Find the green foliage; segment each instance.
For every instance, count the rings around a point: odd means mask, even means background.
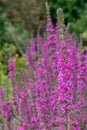
[[[85,43],[87,42],[87,4],[86,2],[85,7],[82,13],[80,14],[79,19],[78,18],[75,22],[71,22],[71,29],[72,31],[76,31],[78,35],[79,34],[82,33],[82,36]]]
[[[7,3],[5,2],[7,1],[3,1],[1,0],[0,3],[0,48],[1,48],[3,47],[5,43],[14,44],[15,44],[17,48],[19,53],[22,55],[24,53],[26,45],[28,44],[28,41],[30,36],[29,31],[28,31],[23,27],[24,25],[23,20],[21,20],[22,22],[15,24],[14,25],[9,17],[9,15],[11,14],[7,13],[6,9],[9,8]]]
[[[4,88],[7,96],[6,98],[9,99],[12,97],[12,86],[10,82],[9,77],[6,75],[1,71],[0,73],[1,75],[1,84],[0,85],[5,86]]]
[[[58,130],[57,126],[56,128],[55,126],[54,130]]]
[[[5,6],[0,0],[0,48],[2,46],[4,42],[6,42],[7,39],[6,34],[6,13],[3,12],[3,11],[5,7]]]
[[[13,25],[17,25],[21,26],[21,24],[25,27],[23,28],[30,30],[34,32],[34,34],[36,34],[38,30],[39,27],[42,31],[45,26],[45,2],[46,0],[23,0],[25,1],[19,0],[14,0],[16,1],[8,0],[0,0],[6,5],[5,12],[7,14],[8,18]]]
[[[17,47],[14,45],[13,44],[9,44],[9,43],[4,43],[3,47],[0,49],[0,62],[1,62],[1,65],[0,66],[2,70],[4,71],[5,74],[7,73],[7,64],[8,64],[8,61],[10,57],[15,55],[17,53]],[[1,66],[2,65],[2,66]]]
[[[7,66],[2,64],[0,61],[0,84],[1,86],[5,86],[5,88],[4,88],[7,95],[7,97],[9,100],[12,96],[12,92],[11,91],[12,87],[8,76],[5,74],[7,70]]]
[[[8,33],[10,38],[12,38],[12,40],[14,44],[17,48],[18,53],[20,53],[20,55],[24,55],[22,54],[25,53],[25,49],[26,47],[29,43],[29,36],[30,38],[29,32],[25,29],[24,29],[22,24],[20,25],[18,24],[14,26],[15,25],[12,25],[9,21],[8,25],[7,29],[6,29]]]
[[[2,123],[2,117],[0,115],[0,123]]]
[[[8,76],[8,62],[11,56],[14,56],[15,59],[16,69],[17,80],[20,80],[22,75],[21,74],[22,70],[27,67],[27,64],[25,55],[24,54],[21,58],[17,52],[17,49],[15,45],[7,43],[6,42],[2,48],[2,50],[0,50],[0,61],[1,59],[0,64],[0,85],[5,86],[5,91],[7,95],[7,97],[9,100],[12,96],[12,86],[10,82],[10,80]]]
[[[23,53],[25,48],[25,47],[22,46],[26,43],[26,40],[23,39],[28,39],[27,36],[31,36],[29,32],[33,32],[35,36],[37,32],[40,31],[40,33],[44,32],[45,26],[45,20],[46,16],[45,9],[45,3],[46,1],[49,3],[52,19],[55,26],[56,23],[56,10],[59,6],[60,7],[64,10],[65,18],[65,22],[66,24],[70,22],[70,31],[72,32],[76,32],[77,34],[82,33],[83,37],[85,36],[84,40],[86,41],[87,39],[86,33],[87,31],[87,25],[86,27],[87,21],[87,1],[85,0],[35,0],[31,1],[27,0],[23,1],[19,0],[15,0],[14,2],[11,0],[1,0],[0,7],[0,15],[1,17],[0,22],[1,34],[0,41],[0,45],[4,44],[5,42],[14,43],[15,43],[20,53]],[[18,45],[18,44],[24,48],[23,51],[18,48],[20,48]],[[12,26],[9,26],[10,25]],[[27,41],[28,43],[28,40]]]
[[[83,11],[85,6],[85,2],[82,0],[65,0],[67,1],[63,0],[52,0],[50,1],[49,2],[50,6],[51,4],[51,8],[52,18],[55,19],[55,13],[57,8],[60,7],[64,10],[65,17],[66,21],[70,22],[75,20],[79,18],[79,17]]]
[[[0,85],[6,86],[6,91],[10,92],[9,91],[11,90],[8,90],[12,87],[11,86],[9,79],[7,75],[8,75],[8,62],[10,58],[10,57],[14,57],[15,58],[16,70],[17,75],[18,79],[18,81],[21,77],[19,76],[22,74],[20,74],[23,69],[26,68],[27,64],[25,55],[22,56],[22,57],[18,54],[17,47],[15,45],[7,43],[5,43],[3,47],[2,48],[1,50],[0,48]]]
[[[51,7],[51,13],[54,25],[56,22],[56,10],[59,6],[60,7],[64,10],[65,23],[67,23],[65,24],[70,23],[70,31],[75,32],[78,34],[82,33],[83,37],[85,37],[86,40],[87,38],[87,33],[86,35],[87,31],[87,1],[83,0],[65,0],[67,1],[63,0],[50,0],[50,1],[48,0],[49,3]]]

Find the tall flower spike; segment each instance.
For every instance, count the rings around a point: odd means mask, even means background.
[[[16,84],[16,72],[15,71],[16,69],[14,61],[14,58],[10,58],[8,67],[9,71],[8,75],[10,78],[13,85],[13,87],[15,82]]]
[[[46,3],[46,7],[47,19],[47,25],[46,30],[48,36],[49,34],[49,33],[53,32],[52,23],[50,14],[50,10],[47,2]]]
[[[64,18],[64,14],[62,9],[60,8],[58,8],[57,11],[57,20],[59,24],[59,30],[60,34],[59,39],[63,41],[65,40],[65,31]]]

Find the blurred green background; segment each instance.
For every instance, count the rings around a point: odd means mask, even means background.
[[[17,67],[17,74],[19,75],[21,66],[22,68],[25,67],[24,63],[26,64],[24,55],[26,46],[29,44],[29,40],[31,36],[35,37],[38,31],[41,35],[43,35],[45,31],[46,19],[46,15],[45,2],[47,1],[49,3],[51,15],[54,26],[55,26],[56,22],[56,9],[59,7],[63,8],[64,11],[65,21],[66,26],[69,22],[70,24],[70,26],[69,31],[73,33],[78,37],[81,33],[83,40],[84,44],[86,47],[87,39],[87,0],[14,0],[16,1],[8,0],[0,0],[0,85],[10,86],[10,85],[7,74],[8,74],[8,68],[7,70],[8,61],[11,56],[14,56]]]

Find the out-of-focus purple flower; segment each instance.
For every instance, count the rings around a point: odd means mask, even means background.
[[[12,83],[14,84],[16,81],[16,74],[15,70],[16,70],[14,59],[15,58],[10,58],[8,67],[9,71],[8,75],[10,78]]]

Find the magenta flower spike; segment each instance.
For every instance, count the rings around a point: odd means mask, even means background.
[[[9,71],[8,76],[9,76],[12,83],[13,85],[16,81],[16,74],[15,70],[16,70],[14,58],[10,58],[8,67]]]

